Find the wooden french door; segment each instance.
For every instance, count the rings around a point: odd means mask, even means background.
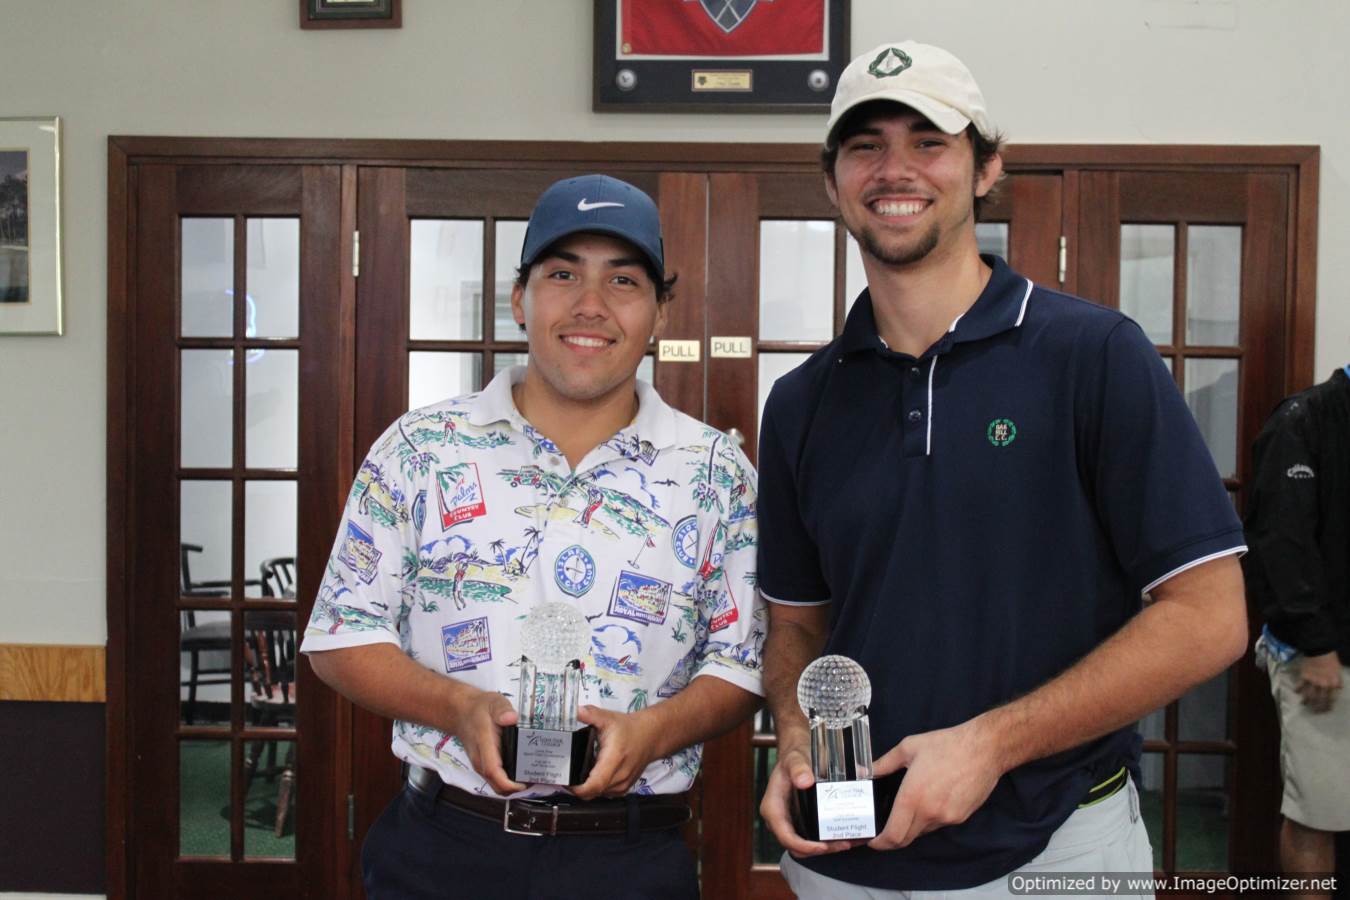
[[[1268,171],[1104,170],[1082,172],[1079,284],[1084,293],[1135,317],[1155,344],[1186,398],[1238,511],[1244,510],[1251,446],[1262,424],[1286,391],[1283,375],[1292,365],[1290,287],[1295,274],[1289,241],[1297,199],[1289,173]],[[1279,790],[1275,744],[1267,736],[1279,733],[1266,697],[1267,679],[1244,657],[1236,665],[1140,723],[1145,742],[1142,797],[1160,871],[1276,871]],[[1253,635],[1261,625],[1253,609],[1251,623]]]
[[[791,173],[712,173],[706,181],[708,245],[718,249],[707,257],[707,331],[709,351],[742,345],[731,338],[747,338],[752,351],[747,357],[709,357],[707,364],[707,422],[723,430],[735,429],[746,436],[746,451],[754,461],[762,407],[772,382],[840,332],[848,310],[865,284],[858,248],[836,217],[817,169]],[[791,896],[776,867],[782,850],[758,817],[757,804],[776,758],[771,719],[764,713],[708,747],[704,775],[705,793],[718,801],[707,806],[703,820],[703,880],[706,898],[785,898]],[[977,229],[982,249],[1002,255],[1023,272],[1058,286],[1063,188],[1059,174],[1012,174]]]
[[[119,775],[109,775],[110,808],[125,808],[124,847],[132,897],[337,897],[331,856],[342,821],[330,800],[338,762],[332,754],[336,701],[294,657],[298,630],[304,627],[331,539],[349,455],[341,450],[349,362],[339,272],[341,186],[338,166],[153,164],[138,167],[129,183],[128,317],[114,326],[125,340],[109,367],[127,380],[126,406],[109,410],[123,429],[110,440],[111,504],[110,555],[124,566],[126,630],[114,626],[112,664],[131,715],[109,729],[126,744],[109,748]]]
[[[681,274],[664,338],[702,342],[704,334],[703,256],[705,251],[704,176],[592,163],[493,169],[367,167],[359,170],[357,223],[361,235],[358,286],[355,440],[359,455],[398,416],[413,407],[480,388],[504,368],[525,363],[527,346],[511,315],[509,299],[528,217],[540,193],[559,178],[601,169],[645,189],[661,205],[668,268]],[[352,727],[354,766],[352,787],[354,832],[359,840],[400,785],[400,764],[389,754],[390,721],[355,710]],[[705,382],[702,365],[655,364],[656,345],[638,373],[656,384],[670,404],[702,419]],[[700,834],[696,825],[687,830],[687,840],[697,849]],[[360,874],[352,869],[354,887]]]
[[[644,187],[660,205],[669,267],[680,276],[665,338],[698,345],[663,362],[655,346],[641,370],[674,406],[741,436],[753,459],[763,399],[773,379],[837,334],[862,281],[856,248],[833,217],[810,146],[248,142],[113,138],[110,187],[109,704],[110,897],[360,897],[358,848],[370,824],[400,785],[387,722],[354,709],[317,682],[284,637],[306,621],[355,465],[382,428],[409,407],[477,388],[526,352],[505,305],[528,213],[542,188],[565,175],[605,170]],[[1146,325],[1200,420],[1239,504],[1252,436],[1277,398],[1310,380],[1316,151],[1260,148],[1249,152],[1029,147],[1009,150],[1007,180],[977,229],[980,244],[1035,280],[1123,308]],[[1145,804],[1161,870],[1272,870],[1277,793],[1275,727],[1263,681],[1243,664],[1146,721]],[[763,715],[708,746],[688,840],[698,850],[705,898],[786,897],[773,841],[757,820],[758,796],[773,760],[772,726]],[[287,557],[295,561],[294,600],[263,576]]]
[[[1295,272],[1291,239],[1299,197],[1292,172],[1251,165],[1223,172],[1161,161],[1151,167],[1019,167],[1014,155],[1004,184],[976,227],[979,243],[1043,286],[1071,291],[1124,311],[1144,326],[1181,388],[1239,510],[1242,505],[1249,448],[1261,423],[1286,389],[1285,374],[1295,370]],[[864,284],[855,245],[832,216],[816,175],[713,174],[709,182],[709,243],[722,251],[709,258],[708,335],[750,335],[755,352],[747,359],[709,359],[708,422],[724,430],[736,428],[753,438],[772,379],[788,371],[840,331],[848,307]],[[1264,681],[1246,659],[1140,723],[1145,739],[1142,798],[1159,872],[1274,871],[1278,799],[1272,720]],[[704,778],[723,785],[717,796],[744,798],[705,818],[704,891],[719,897],[790,897],[775,865],[782,851],[754,811],[776,757],[771,723],[763,712],[723,743]]]

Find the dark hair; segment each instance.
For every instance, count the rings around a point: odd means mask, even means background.
[[[822,170],[833,182],[839,146],[846,140],[859,132],[867,121],[884,107],[897,105],[892,101],[876,100],[861,104],[848,112],[834,129],[834,141],[821,150],[820,158]],[[977,175],[985,170],[994,157],[1002,151],[1005,135],[996,131],[992,138],[985,138],[972,123],[966,127],[964,134],[971,140],[974,157],[974,170]],[[975,219],[979,221],[984,207],[996,199],[1003,179],[1002,174],[984,197],[976,197],[974,204]]]
[[[663,273],[658,272],[655,266],[644,256],[642,260],[643,268],[656,289],[657,304],[664,304],[674,299],[674,286],[678,278],[678,274],[674,274],[667,278],[663,277]],[[537,256],[534,263],[517,267],[515,274],[515,284],[523,289],[527,286],[529,275],[534,265],[548,254],[547,248]]]

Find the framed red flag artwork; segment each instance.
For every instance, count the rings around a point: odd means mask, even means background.
[[[593,109],[597,111],[658,111],[817,112],[827,109],[838,77],[848,62],[849,0],[595,0]]]

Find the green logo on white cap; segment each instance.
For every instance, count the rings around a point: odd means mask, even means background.
[[[868,68],[867,72],[877,78],[891,77],[899,74],[912,66],[913,60],[909,55],[895,47],[890,47],[880,53],[871,63]]]

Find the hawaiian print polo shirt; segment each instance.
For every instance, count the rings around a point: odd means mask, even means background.
[[[429,668],[485,690],[496,690],[515,702],[520,656],[519,627],[535,604],[558,600],[575,603],[591,627],[590,653],[583,661],[583,702],[626,713],[673,696],[698,675],[714,675],[760,695],[765,613],[756,585],[756,477],[748,461],[725,435],[669,407],[648,384],[638,381],[639,412],[632,423],[589,453],[574,472],[554,443],[533,429],[515,408],[510,388],[526,371],[518,366],[499,374],[483,391],[407,412],[375,443],[355,479],[302,647],[307,652],[388,642]],[[472,768],[458,740],[426,725],[396,721],[392,751],[404,761],[438,770],[445,782],[484,794],[492,790]],[[643,794],[687,791],[700,765],[701,745],[651,763],[632,790]],[[556,788],[533,786],[521,795],[556,793]]]

